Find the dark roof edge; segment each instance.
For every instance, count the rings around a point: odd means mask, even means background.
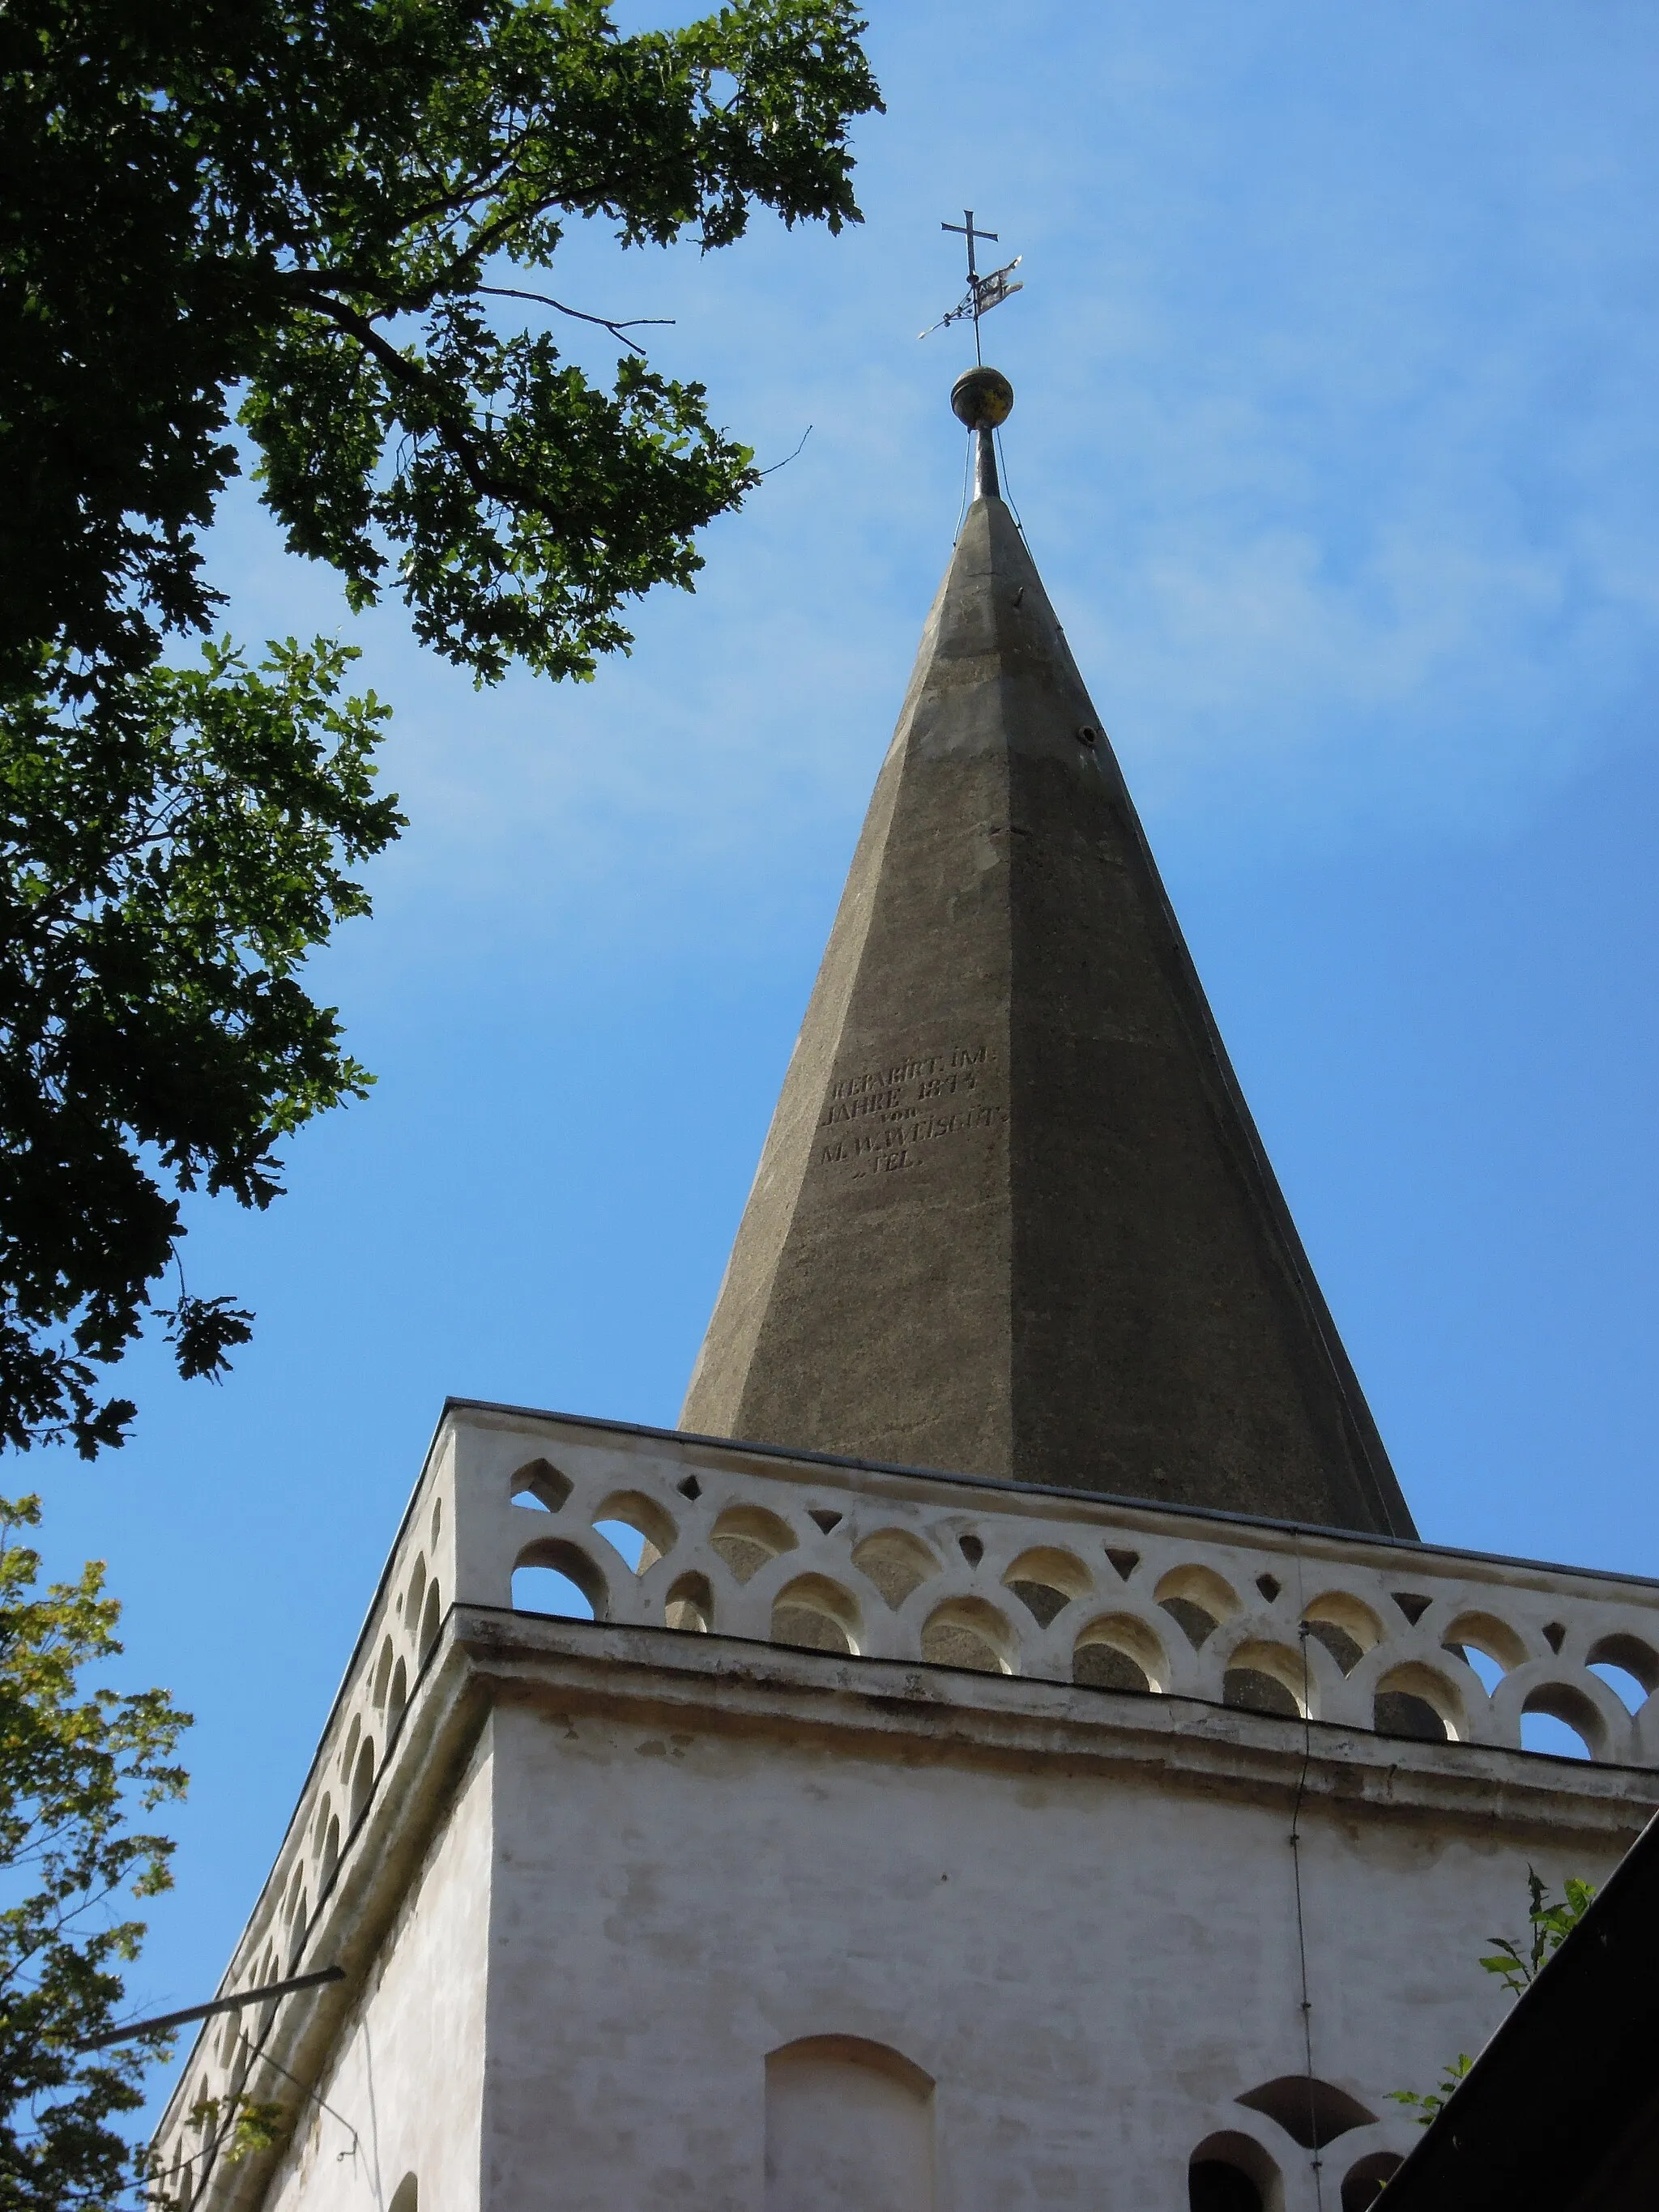
[[[1656,1889],[1659,1885],[1659,1819],[1650,1820],[1596,1894],[1584,1917],[1520,1996],[1386,2188],[1389,2212],[1476,2212],[1486,2206],[1569,2212],[1604,2160],[1622,2148],[1630,2122],[1654,2103],[1655,2090],[1650,2053],[1659,1955]],[[1596,2203],[1635,2201],[1596,2193]]]
[[[892,1462],[520,1405],[447,1395],[442,1412],[474,1411],[562,1422],[580,1427],[616,1431],[646,1439],[743,1452],[793,1462],[943,1481],[1000,1494],[1068,1500],[1084,1498],[1092,1503],[1133,1508],[1205,1522],[1261,1528],[1323,1539],[1350,1539],[1416,1557],[1423,1555],[1589,1578],[1659,1589],[1659,1577],[1428,1543],[1422,1540],[1273,1517],[1060,1486],[1046,1486]]]

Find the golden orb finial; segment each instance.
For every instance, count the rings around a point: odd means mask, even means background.
[[[1003,373],[988,366],[975,366],[957,377],[951,393],[951,407],[959,421],[970,430],[989,430],[1000,428],[1011,414],[1014,400],[1013,386]]]

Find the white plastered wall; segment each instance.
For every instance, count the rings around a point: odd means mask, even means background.
[[[763,2212],[766,2055],[800,2038],[842,2034],[890,2046],[935,2080],[939,2212],[1184,2212],[1188,2152],[1218,2129],[1253,2137],[1282,2167],[1284,2212],[1312,2212],[1309,2155],[1236,2096],[1304,2066],[1288,1818],[1284,1804],[1182,1790],[1146,1779],[963,1758],[856,1756],[779,1737],[684,1730],[526,1706],[496,1710],[496,1856],[485,2122],[487,2212],[617,2212],[622,2206]],[[1491,1934],[1523,1924],[1528,1850],[1513,1832],[1309,1804],[1301,1844],[1316,2069],[1379,2116],[1327,2148],[1324,2203],[1337,2203],[1342,2172],[1370,2150],[1407,2148],[1414,2131],[1388,2092],[1434,2085],[1441,2063],[1481,2043],[1507,2001],[1475,1961]],[[1613,1847],[1530,1853],[1547,1879],[1605,1874]]]
[[[264,2202],[270,2212],[386,2212],[406,2175],[417,2177],[419,2212],[476,2212],[480,2203],[480,2148],[493,1832],[491,1731],[487,1726],[383,1944],[364,1992],[337,2043],[313,2096],[296,2101],[300,2120]]]

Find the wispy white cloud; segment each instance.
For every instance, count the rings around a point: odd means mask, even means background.
[[[571,239],[566,288],[611,310],[674,315],[661,362],[709,383],[718,413],[773,459],[813,435],[740,517],[713,531],[697,597],[660,596],[641,611],[637,653],[578,691],[515,682],[484,696],[409,647],[394,613],[363,626],[371,675],[399,706],[393,766],[416,825],[382,874],[382,909],[416,939],[498,932],[688,928],[733,945],[798,897],[819,905],[848,850],[955,517],[961,449],[943,401],[960,349],[912,335],[954,295],[957,247],[936,226],[966,199],[1026,258],[1027,289],[985,327],[1021,393],[1008,441],[1013,491],[1081,660],[1158,834],[1226,852],[1491,834],[1609,746],[1650,738],[1659,546],[1651,391],[1659,376],[1647,226],[1659,165],[1649,90],[1659,30],[1634,6],[1608,3],[1570,21],[1540,0],[1334,15],[1305,1],[1028,9],[1017,39],[988,0],[879,14],[873,38],[891,112],[863,131],[866,228],[836,241],[764,222],[732,254],[617,254],[592,228]],[[223,532],[250,629],[338,620],[331,591],[271,555],[244,514]],[[603,361],[604,341],[568,330],[583,358]]]

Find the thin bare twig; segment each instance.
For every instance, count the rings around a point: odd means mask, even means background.
[[[527,290],[479,285],[475,289],[483,295],[518,299],[545,305],[566,315],[603,327],[638,355],[644,356],[646,348],[625,335],[632,328],[648,325],[665,326],[673,325],[674,318],[635,318],[626,320],[615,320],[570,307],[549,295]]]
[[[811,434],[813,426],[809,424],[796,448],[782,460],[757,472],[762,477],[775,472],[799,455]]]

